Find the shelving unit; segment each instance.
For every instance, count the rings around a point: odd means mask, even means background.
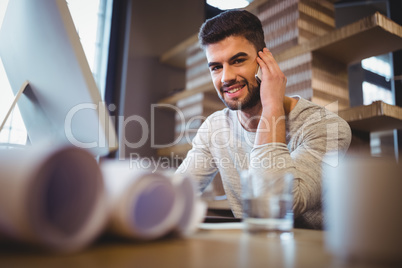
[[[172,66],[180,68],[184,70],[186,67],[186,56],[187,58],[186,52],[187,48],[192,45],[198,41],[198,35],[196,34],[180,43],[162,55],[160,59],[161,62]]]
[[[214,87],[212,81],[209,83],[207,83],[193,89],[189,90],[184,90],[180,92],[168,97],[163,99],[158,102],[160,104],[176,104],[178,100],[184,99],[191,96],[201,93],[203,93],[214,90]]]
[[[339,116],[348,122],[352,129],[356,129],[356,130],[370,133],[371,132],[388,130],[395,129],[402,129],[402,107],[400,107],[388,104],[381,101],[376,101],[369,105],[364,105],[351,108],[344,110],[339,112]]]
[[[309,42],[296,46],[281,53],[274,57],[279,62],[309,52],[319,53],[346,64],[355,63],[369,57],[394,51],[402,48],[402,27],[378,12],[371,16],[360,20],[356,22],[333,31],[323,36],[315,38]]]

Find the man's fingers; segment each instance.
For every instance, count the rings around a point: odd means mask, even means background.
[[[275,72],[280,71],[280,69],[275,59],[274,58],[272,53],[266,48],[264,48],[262,55],[263,56],[265,60],[267,65],[271,72]]]
[[[279,67],[271,52],[266,48],[264,48],[264,50],[259,52],[258,54],[261,60],[264,64],[262,65],[265,65],[267,70],[268,70],[268,73],[273,74],[282,74],[282,72]],[[260,66],[263,64],[259,62]]]

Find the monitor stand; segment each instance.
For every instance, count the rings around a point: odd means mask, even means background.
[[[55,137],[56,133],[55,129],[51,127],[52,125],[49,119],[44,112],[30,85],[27,79],[22,85],[16,95],[3,121],[0,126],[0,132],[1,132],[12,111],[13,111],[18,101],[19,101],[21,105],[29,106],[32,113],[36,115],[32,118],[23,118],[24,123],[27,129],[28,139],[29,143],[32,142],[31,138],[33,138],[36,142],[40,141],[42,136],[31,137],[30,133],[29,133],[28,129],[32,129],[37,132],[46,126],[49,130],[47,134],[49,134],[47,138]]]
[[[6,115],[3,121],[0,126],[0,133],[3,128],[7,120],[21,96],[29,85],[29,81],[27,79],[22,85],[20,89],[17,93],[15,97],[13,102],[12,102],[11,106]]]

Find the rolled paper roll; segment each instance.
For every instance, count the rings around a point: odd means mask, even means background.
[[[0,150],[0,230],[6,237],[32,245],[38,245],[47,250],[65,252],[77,251],[86,246],[103,231],[107,219],[106,206],[106,199],[103,179],[98,164],[93,155],[82,149],[70,146],[42,147],[28,147],[24,149]]]
[[[205,219],[206,213],[207,208],[206,203],[201,200],[196,188],[194,180],[189,176],[184,176],[176,174],[172,176],[173,182],[182,201],[183,205],[182,212],[176,227],[175,230],[180,236],[188,236],[196,231],[200,223]]]
[[[182,212],[182,202],[171,180],[161,172],[155,172],[150,168],[142,168],[129,161],[108,160],[101,163],[101,169],[104,175],[105,183],[108,195],[109,205],[109,231],[115,234],[132,239],[150,240],[159,238],[171,232],[176,225]]]

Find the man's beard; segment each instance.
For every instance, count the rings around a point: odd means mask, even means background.
[[[251,108],[255,106],[259,103],[260,103],[260,85],[256,86],[251,85],[247,82],[246,82],[248,93],[249,93],[243,101],[237,100],[230,103],[226,102],[224,98],[224,93],[222,94],[218,94],[223,103],[231,110],[246,110]],[[221,92],[223,92],[222,89]]]

